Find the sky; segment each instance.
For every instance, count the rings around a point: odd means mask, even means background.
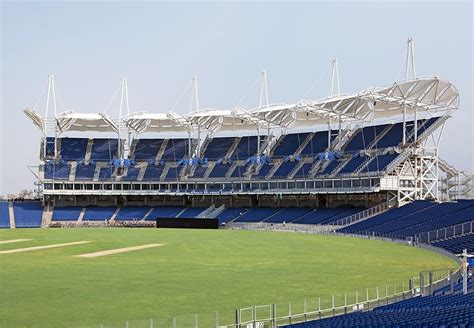
[[[55,74],[58,111],[105,112],[118,117],[118,101],[113,96],[119,87],[122,77],[127,76],[131,111],[176,112],[185,113],[189,111],[189,100],[184,92],[194,74],[198,76],[200,107],[232,108],[238,105],[251,108],[258,106],[259,94],[258,77],[263,68],[267,71],[269,103],[294,103],[302,99],[318,99],[327,96],[330,88],[331,58],[338,57],[341,88],[342,93],[357,92],[370,86],[382,86],[403,79],[407,36],[414,36],[417,76],[442,76],[455,84],[461,95],[460,108],[446,124],[440,148],[440,156],[460,169],[474,171],[473,58],[473,4],[469,2],[403,2],[399,3],[355,2],[220,2],[4,2],[0,3],[1,21],[0,191],[3,195],[33,187],[34,177],[27,168],[39,164],[40,131],[23,115],[23,108],[37,106],[35,110],[45,114],[44,98],[38,102],[49,73]]]

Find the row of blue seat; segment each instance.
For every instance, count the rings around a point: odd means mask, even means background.
[[[418,328],[445,327],[473,327],[474,323],[474,293],[471,292],[465,295],[459,294],[418,297],[408,300],[377,308],[372,311],[364,312],[358,312],[320,320],[311,321],[303,323],[283,326],[289,328],[304,328],[349,327],[414,327]]]
[[[398,153],[389,153],[372,157],[359,156],[358,152],[378,140],[374,147],[382,149],[396,146],[402,141],[402,122],[392,125],[382,125],[366,127],[357,131],[344,148],[345,153],[350,159],[346,164],[342,165],[344,158],[332,160],[327,165],[322,165],[316,176],[322,176],[332,174],[336,167],[341,166],[340,174],[350,174],[361,168],[363,173],[384,171],[397,157]],[[102,162],[102,167],[98,173],[98,180],[105,181],[116,178],[114,169],[107,164],[112,160],[117,157],[119,144],[117,139],[92,139],[91,157],[92,163],[83,164],[89,139],[85,138],[61,138],[59,150],[63,161],[77,161],[74,179],[79,180],[93,180],[96,170],[96,163]],[[308,133],[299,133],[282,135],[271,153],[274,158],[285,158],[292,155],[310,138],[299,154],[309,162],[314,161],[314,156],[328,149],[328,131],[320,131],[312,134]],[[138,140],[132,150],[131,158],[139,162],[144,161],[151,163],[156,160],[163,143],[167,142],[160,160],[176,162],[187,156],[189,152],[189,139],[180,139],[142,139]],[[224,158],[231,147],[237,142],[237,137],[218,137],[211,140],[205,150],[204,157],[212,162]],[[258,136],[253,136],[240,137],[235,149],[230,156],[230,160],[245,160],[256,154],[258,147]],[[45,165],[45,179],[68,180],[71,172],[69,164],[61,163]],[[274,173],[273,178],[279,179],[286,178],[297,166],[298,162],[289,161],[281,163]],[[159,165],[148,165],[143,178],[144,181],[160,181],[164,167]],[[224,178],[229,171],[231,164],[215,165],[209,174],[209,178]],[[166,181],[178,180],[182,168],[172,166],[163,178]],[[137,181],[140,169],[132,167],[128,169],[122,179],[126,181]],[[302,178],[308,176],[312,163],[306,163],[294,174],[295,178]],[[243,177],[249,166],[240,164],[230,175],[234,178]],[[255,176],[263,179],[273,168],[273,164],[264,164]],[[419,134],[436,121],[436,117],[428,120],[419,120]],[[191,178],[203,178],[208,166],[198,166]],[[54,152],[54,145],[55,139],[48,137],[47,142],[47,153]],[[332,131],[332,138],[336,137],[338,131]],[[261,144],[266,140],[262,137]]]
[[[419,233],[433,230],[473,220],[474,218],[474,200],[462,200],[457,202],[452,202],[438,203],[426,201],[415,201],[399,208],[396,208],[378,215],[369,219],[340,230],[340,232],[357,233],[369,234],[373,233],[378,234],[388,234],[403,237],[413,236]]]
[[[15,226],[18,228],[31,228],[40,227],[42,222],[42,218],[43,208],[40,202],[32,201],[26,201],[22,202],[13,202],[13,207]],[[8,204],[6,201],[0,201],[0,228],[10,228],[10,216]]]

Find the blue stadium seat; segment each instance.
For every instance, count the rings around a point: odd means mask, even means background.
[[[273,152],[273,157],[285,157],[289,155],[293,155],[304,141],[308,138],[309,133],[298,133],[292,134],[282,135],[279,140],[276,147]]]
[[[313,211],[313,209],[311,208],[304,208],[290,207],[288,208],[280,209],[280,211],[265,219],[264,222],[272,223],[276,223],[291,222]]]
[[[235,160],[245,160],[251,157],[252,156],[256,155],[258,147],[258,137],[256,136],[243,136],[245,137],[241,137],[241,139],[239,143],[234,151],[230,157],[230,159]],[[263,137],[261,137],[261,142],[262,142],[266,139]]]
[[[225,177],[226,174],[232,165],[233,164],[224,164],[222,165],[215,165],[209,175],[210,178],[223,177]]]
[[[170,207],[165,206],[161,207],[157,207],[153,209],[153,210],[146,219],[146,221],[153,221],[157,219],[158,218],[174,218],[182,211],[183,211],[184,207]]]
[[[197,166],[194,171],[194,174],[191,176],[194,178],[203,178],[208,168],[208,166]]]
[[[163,139],[140,139],[137,143],[134,151],[132,155],[136,161],[146,161],[155,160],[160,149],[164,141]]]
[[[307,177],[313,165],[313,163],[304,163],[296,173],[295,172],[294,178],[302,178]]]
[[[347,174],[354,173],[367,159],[367,157],[364,157],[357,155],[353,157],[339,170],[338,174]]]
[[[143,180],[146,181],[159,181],[162,173],[163,173],[164,166],[160,165],[151,165],[149,164],[146,169]]]
[[[189,139],[169,139],[161,159],[165,161],[178,161],[188,155],[189,143]]]
[[[93,139],[92,144],[91,155],[90,159],[94,161],[106,161],[108,162],[118,157],[118,139]]]
[[[395,328],[408,327],[412,328],[451,327],[472,327],[474,322],[474,292],[466,294],[438,295],[421,297],[417,297],[389,305],[378,307],[371,311],[363,312],[357,312],[324,319],[283,326],[287,328],[304,328],[363,327],[386,327]]]
[[[286,178],[293,170],[299,162],[295,161],[289,161],[285,162],[282,162],[278,168],[274,173],[272,177],[273,178],[277,179],[282,178]]]
[[[46,164],[44,167],[44,178],[47,179],[64,180],[68,180],[69,178],[71,168],[69,164]]]
[[[25,201],[23,202],[13,202],[14,215],[15,219],[15,226],[18,228],[32,228],[41,226],[43,209],[41,202],[37,201]]]
[[[317,155],[317,154],[325,151],[328,147],[328,131],[319,131],[314,134],[310,141],[303,149],[301,153],[301,155],[309,155],[313,156]],[[334,134],[331,138],[332,141],[335,137],[335,135]]]
[[[99,180],[102,181],[109,181],[113,180],[114,176],[113,175],[113,168],[111,167],[102,167],[99,172]]]
[[[102,221],[110,219],[113,215],[116,209],[116,207],[112,206],[103,206],[105,207],[97,206],[87,206],[84,214],[83,219],[85,221]]]
[[[82,208],[83,207],[71,206],[69,207],[55,207],[53,211],[52,217],[52,221],[77,221],[79,218]]]
[[[201,213],[207,209],[204,207],[188,207],[178,215],[176,216],[179,218],[195,218]]]
[[[245,213],[248,209],[246,208],[236,207],[238,208],[227,208],[221,213],[216,217],[219,221],[219,224],[230,222],[239,216]]]
[[[115,218],[115,220],[122,221],[130,221],[134,220],[136,221],[140,220],[147,214],[150,209],[150,207],[146,206],[125,206],[120,209]]]
[[[9,212],[8,203],[9,202],[0,200],[0,228],[10,228],[10,217]]]
[[[236,137],[219,137],[217,138],[213,138],[208,145],[206,149],[204,154],[204,158],[208,158],[210,160],[218,160],[224,158],[227,153],[234,143],[236,139]]]
[[[61,138],[61,142],[60,153],[62,159],[66,161],[79,161],[84,159],[86,152],[87,148],[88,140],[87,138]]]
[[[343,151],[354,151],[366,149],[381,133],[388,125],[378,125],[376,126],[372,126],[361,129],[355,134],[345,147]]]
[[[256,222],[263,221],[263,220],[279,211],[279,208],[258,207],[260,208],[252,208],[250,209],[245,213],[241,215],[235,219],[235,222]]]
[[[137,181],[139,173],[140,173],[140,168],[136,167],[128,167],[127,170],[127,174],[123,176],[122,177],[122,181]]]
[[[78,164],[76,168],[76,172],[75,177],[76,180],[93,180],[96,167],[96,165],[94,164],[87,164],[89,165],[82,164]]]

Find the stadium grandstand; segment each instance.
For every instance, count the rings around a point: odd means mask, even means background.
[[[41,132],[40,153],[36,184],[39,201],[0,201],[0,228],[108,226],[155,226],[160,219],[217,219],[221,229],[286,230],[386,238],[431,246],[459,256],[465,251],[474,254],[474,208],[472,175],[457,169],[440,157],[438,146],[445,125],[458,109],[460,98],[457,88],[448,80],[438,77],[417,77],[414,70],[403,80],[349,94],[340,94],[337,61],[333,61],[333,90],[329,97],[318,100],[302,100],[294,104],[272,104],[268,102],[266,73],[262,71],[260,104],[257,108],[203,109],[199,107],[197,78],[193,78],[192,99],[194,110],[185,116],[174,112],[129,112],[127,79],[122,80],[120,116],[114,119],[105,113],[82,113],[71,111],[40,114],[36,108],[25,109],[25,114]],[[292,325],[287,327],[359,327],[363,326],[406,327],[410,324],[424,324],[416,327],[468,327],[467,323],[474,322],[474,294],[439,291],[365,311]],[[47,102],[55,105],[54,78],[51,74],[47,86]],[[408,53],[413,49],[409,40]]]

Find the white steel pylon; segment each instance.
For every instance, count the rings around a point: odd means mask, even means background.
[[[416,77],[415,59],[414,48],[414,40],[412,36],[409,36],[407,42],[406,64],[405,71],[405,80],[412,79]]]
[[[56,99],[55,91],[54,74],[49,74],[48,77],[47,96],[46,101],[45,118],[49,117],[48,116],[50,104],[50,98],[52,97],[54,113],[56,117],[57,112]]]
[[[340,86],[339,77],[338,62],[336,57],[332,61],[332,75],[331,82],[330,97],[339,96],[340,96]]]
[[[193,76],[192,81],[192,92],[191,97],[190,112],[197,111],[195,112],[199,112],[200,109],[199,104],[198,85],[198,81],[197,76]]]
[[[268,99],[268,90],[267,83],[266,70],[263,70],[261,73],[261,90],[260,95],[259,108],[264,108],[268,107],[269,102]]]
[[[125,102],[126,110],[128,116],[130,113],[129,107],[128,88],[128,82],[126,77],[123,77],[122,79],[121,94],[119,112],[119,117],[120,121],[122,119],[123,109],[124,102]]]

